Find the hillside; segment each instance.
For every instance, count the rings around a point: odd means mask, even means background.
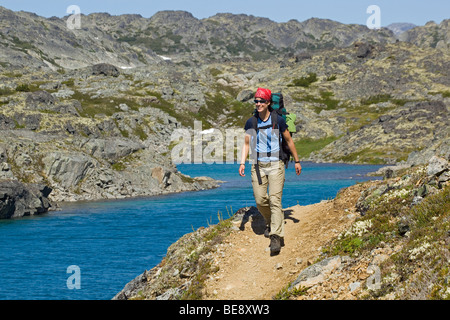
[[[208,228],[202,228],[181,238],[168,249],[166,257],[156,266],[140,275],[126,286],[114,299],[155,299],[160,300],[187,299],[252,300],[288,299],[329,299],[344,300],[367,299],[414,299],[450,299],[449,274],[448,265],[450,237],[449,230],[450,216],[450,162],[442,158],[433,157],[427,165],[409,169],[394,170],[383,180],[366,182],[341,190],[335,199],[307,206],[297,206],[285,209],[285,245],[278,256],[271,257],[268,248],[269,240],[263,236],[265,225],[262,217],[254,207],[240,209],[230,218]]]

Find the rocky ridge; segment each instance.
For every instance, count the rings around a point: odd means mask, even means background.
[[[418,27],[414,24],[410,23],[392,23],[385,28],[387,28],[393,32],[395,36],[398,36],[406,31],[407,31],[415,27]]]
[[[97,63],[109,63],[114,64],[121,68],[127,68],[146,65],[158,62],[162,60],[152,51],[133,48],[124,43],[118,43],[109,35],[91,25],[89,20],[82,16],[82,29],[71,29],[67,27],[66,18],[62,19],[54,17],[47,19],[30,12],[16,12],[0,7],[0,40],[2,48],[0,52],[0,60],[2,64],[11,67],[17,66],[21,67],[25,66],[29,67],[56,70],[81,68],[90,66]]]
[[[80,29],[68,28],[70,16],[59,18],[54,17],[47,19],[28,12],[16,12],[0,7],[0,37],[3,48],[0,61],[8,66],[31,66],[48,69],[76,69],[103,62],[114,64],[121,68],[131,68],[158,64],[165,61],[161,56],[168,57],[174,61],[196,66],[206,63],[239,60],[244,61],[265,60],[288,55],[295,55],[305,51],[339,47],[347,47],[356,41],[364,40],[371,43],[393,43],[398,39],[416,44],[420,46],[447,49],[449,44],[448,34],[449,22],[445,20],[439,24],[430,21],[426,26],[416,27],[396,35],[388,28],[373,30],[361,25],[347,25],[332,20],[312,18],[302,22],[293,20],[283,23],[277,23],[267,18],[257,17],[251,15],[220,13],[205,19],[197,19],[191,13],[183,11],[160,11],[148,19],[136,14],[113,16],[107,13],[96,13],[80,16]]]
[[[228,59],[259,59],[287,53],[294,53],[299,50],[332,47],[343,47],[362,37],[377,42],[386,42],[395,40],[391,31],[387,29],[377,32],[360,25],[346,25],[331,20],[311,19],[301,23],[295,20],[279,24],[268,19],[245,15],[219,14],[206,19],[197,19],[190,13],[182,11],[161,11],[149,18],[138,15],[112,16],[106,13],[96,13],[88,15],[81,15],[81,29],[68,29],[67,24],[68,16],[61,19],[55,17],[48,19],[26,12],[15,12],[0,7],[1,33],[2,43],[6,51],[0,60],[14,66],[31,65],[50,69],[68,68],[72,69],[85,67],[92,63],[108,62],[123,68],[129,68],[158,63],[164,60],[157,55],[169,56],[176,61],[203,63],[205,61],[222,61]],[[16,56],[13,60],[7,56]],[[53,39],[50,44],[46,39]]]
[[[428,22],[426,25],[420,28],[413,28],[408,30],[404,32],[399,35],[399,39],[403,41],[407,41],[415,44],[422,47],[428,47],[448,49],[448,45],[450,40],[448,31],[450,27],[450,21],[447,19],[438,24],[433,21]]]

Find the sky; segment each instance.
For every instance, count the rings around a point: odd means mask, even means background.
[[[210,0],[164,0],[160,1],[148,0],[17,0],[0,0],[0,5],[14,11],[29,11],[48,18],[52,16],[62,17],[72,13],[67,11],[68,6],[77,5],[80,9],[82,14],[88,14],[96,12],[107,12],[112,15],[129,14],[139,14],[147,18],[162,10],[181,10],[191,12],[197,19],[202,19],[221,13],[245,14],[268,18],[277,22],[286,22],[292,19],[303,21],[313,17],[333,20],[344,23],[353,23],[366,25],[367,21],[374,12],[367,13],[367,8],[372,5],[378,6],[380,11],[380,26],[386,26],[395,22],[407,22],[422,25],[432,20],[437,23],[450,18],[450,0],[224,0],[220,1]]]

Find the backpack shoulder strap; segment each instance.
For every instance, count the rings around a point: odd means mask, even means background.
[[[271,116],[272,126],[273,129],[278,128],[278,112],[275,110],[271,112]]]
[[[260,171],[258,157],[259,159],[259,152],[257,152],[256,157],[256,163],[254,164],[255,168],[256,176],[257,176],[258,184],[260,185],[262,184],[262,180]],[[258,130],[258,112],[255,111],[255,112],[251,119],[252,125],[252,129],[254,129],[256,133]],[[256,139],[254,139],[252,149],[256,151]]]
[[[256,111],[255,113],[252,117],[251,119],[252,123],[252,128],[256,130],[258,129],[258,114]]]

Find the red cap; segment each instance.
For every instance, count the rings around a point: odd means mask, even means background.
[[[255,95],[255,98],[261,98],[267,101],[271,101],[271,97],[272,95],[270,90],[268,89],[262,88],[258,88],[258,89]]]

